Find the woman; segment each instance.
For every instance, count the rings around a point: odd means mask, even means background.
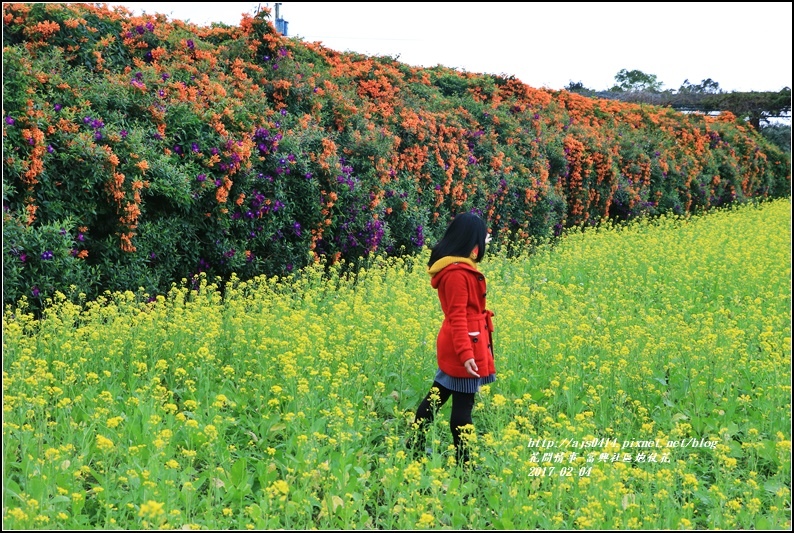
[[[452,396],[450,424],[458,464],[465,464],[470,460],[460,430],[471,423],[475,394],[481,385],[491,383],[496,379],[492,343],[492,313],[486,309],[486,281],[475,265],[484,257],[486,243],[490,240],[485,224],[480,217],[472,213],[464,213],[455,217],[442,238],[432,249],[428,266],[432,287],[437,290],[444,317],[437,339],[437,356],[438,368],[430,391],[420,404],[416,413],[414,426],[417,431],[414,439],[409,441],[409,447],[424,451],[425,433],[436,412]]]

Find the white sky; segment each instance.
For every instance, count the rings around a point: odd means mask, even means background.
[[[469,72],[511,75],[534,88],[561,89],[570,82],[581,82],[590,89],[605,90],[615,84],[615,75],[623,68],[656,75],[663,89],[678,89],[685,79],[694,84],[711,77],[725,91],[776,91],[792,85],[792,2],[343,2],[282,2],[278,13],[288,24],[288,36],[319,43],[339,52],[353,51],[372,56],[389,55],[408,65],[427,67],[441,65]],[[257,6],[270,7],[275,21],[275,2],[107,2],[125,5],[136,13],[160,13],[203,26],[215,21],[238,26],[243,13],[255,14]]]

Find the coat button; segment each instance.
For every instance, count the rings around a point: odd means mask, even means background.
[[[480,281],[484,281],[484,277],[482,276],[478,276],[478,280]]]
[[[478,341],[478,338],[476,337],[475,337],[471,340],[475,343],[479,342]]]

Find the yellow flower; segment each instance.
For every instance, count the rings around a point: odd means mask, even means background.
[[[286,496],[289,494],[290,488],[288,483],[284,480],[276,480],[266,489],[271,498],[278,499],[282,501],[286,500]]]
[[[420,517],[416,524],[417,528],[429,528],[435,524],[435,519],[432,514],[428,513],[429,512],[424,512]]]
[[[734,511],[738,511],[741,509],[742,505],[740,500],[736,499],[732,499],[726,503],[726,506],[733,510]]]
[[[8,515],[9,515],[19,521],[22,521],[27,520],[28,516],[25,512],[18,508],[13,508],[8,510]]]
[[[101,435],[97,435],[96,440],[96,444],[99,449],[103,451],[109,451],[114,448],[114,442],[109,439]]]
[[[153,519],[164,514],[165,512],[163,508],[165,503],[160,503],[153,500],[149,500],[149,501],[141,505],[138,516],[150,519]]]
[[[206,425],[203,432],[207,437],[209,441],[213,440],[218,437],[218,433],[216,427],[213,425],[210,424]]]

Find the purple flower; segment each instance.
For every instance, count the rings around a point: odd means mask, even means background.
[[[280,112],[282,116],[286,116],[287,114],[287,110],[283,108],[282,108]]]
[[[225,253],[225,257],[230,258],[234,256],[236,252],[235,249],[231,249]]]
[[[199,145],[196,143],[194,141],[191,145],[191,150],[195,153],[199,152],[200,150]]]
[[[192,39],[188,39],[186,42],[187,46],[190,50],[193,50],[194,48],[194,43]]]
[[[28,143],[29,145],[33,145],[35,144],[35,140],[31,137],[32,138],[28,139]]]
[[[37,286],[33,286],[31,292],[33,297],[37,297],[40,295],[40,291],[38,287]]]
[[[301,234],[301,226],[299,222],[295,222],[292,226],[295,235],[300,236]]]
[[[62,105],[60,104],[55,104],[54,109],[56,111],[60,111],[62,109]]]
[[[197,178],[195,179],[200,182],[204,182],[206,179],[206,175],[202,173],[203,174],[198,174]]]
[[[10,116],[6,116],[5,121],[7,125],[14,125],[15,123],[15,119]]]
[[[47,152],[49,153],[53,153],[54,151],[54,149],[52,145],[48,145],[47,148]]]
[[[162,80],[165,81],[170,78],[170,75],[167,73],[163,73],[161,76]]]
[[[85,239],[84,235],[83,233],[79,233],[77,237],[77,239],[79,242],[83,242]]]
[[[46,261],[51,260],[55,257],[52,251],[49,250],[44,252],[41,255],[41,259]]]
[[[102,138],[102,133],[98,131],[97,131],[94,136],[96,140],[101,140]]]
[[[416,229],[416,236],[411,238],[412,243],[417,247],[421,248],[424,244],[425,240],[423,233],[423,225],[418,225]]]
[[[145,31],[144,27],[139,25],[140,26],[136,26],[135,31],[140,35],[144,34],[145,32]]]
[[[20,261],[23,263],[25,263],[27,259],[27,255],[24,253],[20,253],[19,256]]]
[[[153,31],[154,30],[154,26],[152,22],[147,22],[146,27],[149,31]]]
[[[287,55],[287,51],[285,48],[281,48],[279,51],[279,55],[282,57],[286,57]]]
[[[218,179],[216,179],[215,182],[215,186],[217,187],[221,187],[222,183],[223,184],[222,180]]]
[[[127,137],[128,133],[127,130],[123,129],[120,132],[120,134],[123,139]]]

